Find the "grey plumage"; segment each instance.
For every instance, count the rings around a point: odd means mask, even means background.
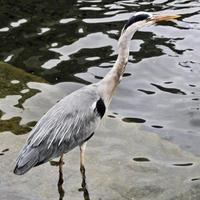
[[[19,174],[24,174],[31,168],[46,162],[50,159],[56,158],[57,157],[64,153],[66,153],[71,150],[75,147],[85,142],[93,133],[100,123],[101,118],[103,113],[99,113],[99,110],[97,102],[101,99],[101,97],[98,91],[98,85],[93,84],[88,86],[87,86],[80,89],[63,98],[61,101],[56,104],[41,118],[31,132],[26,144],[21,151],[17,159],[17,163],[15,168],[14,173]]]
[[[139,12],[129,19],[121,33],[118,44],[118,49],[119,53],[116,61],[113,67],[99,83],[90,85],[82,88],[72,93],[64,98],[49,110],[38,122],[31,132],[29,137],[25,145],[22,149],[18,157],[14,173],[19,174],[23,174],[33,167],[46,162],[50,159],[60,156],[62,162],[62,155],[77,146],[82,146],[80,153],[81,157],[80,161],[82,172],[84,168],[84,161],[85,141],[91,137],[98,126],[104,114],[106,109],[110,103],[114,92],[121,79],[128,61],[129,51],[129,45],[134,33],[140,28],[144,26],[153,24],[160,21],[174,19],[180,16],[176,15],[171,15],[155,16],[148,13]]]

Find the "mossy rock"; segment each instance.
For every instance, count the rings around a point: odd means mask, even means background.
[[[8,95],[17,95],[19,94],[23,96],[23,95],[27,95],[27,93],[34,92],[32,91],[28,92],[25,94],[23,94],[20,92],[24,89],[28,89],[27,84],[29,82],[46,82],[45,80],[39,77],[32,74],[26,72],[20,69],[9,64],[3,63],[5,62],[0,62],[0,98],[2,98]],[[11,82],[15,80],[19,81],[19,83]]]
[[[45,80],[40,77],[34,75],[26,72],[23,70],[6,63],[2,62],[0,62],[0,98],[3,98],[9,95],[20,95],[21,97],[19,100],[17,105],[14,106],[24,109],[22,104],[26,101],[24,100],[28,99],[33,96],[37,93],[41,91],[34,89],[32,89],[28,88],[27,83],[30,82],[46,82]],[[24,125],[20,125],[21,118],[19,117],[13,117],[13,118],[5,120],[0,119],[0,132],[9,131],[11,131],[16,134],[23,134],[31,130],[31,124]],[[0,109],[0,117],[2,117],[3,113]],[[20,91],[27,89],[27,91],[23,93],[23,92]]]
[[[0,120],[0,132],[9,131],[13,132],[14,134],[19,135],[24,134],[30,131],[31,129],[32,128],[27,125],[29,124],[25,125],[20,125],[21,118],[19,117],[14,117],[8,120]]]

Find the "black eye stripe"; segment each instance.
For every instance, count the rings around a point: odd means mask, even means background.
[[[139,14],[141,15],[136,15],[130,18],[127,22],[124,27],[124,31],[125,30],[131,25],[134,23],[141,21],[142,21],[149,18],[150,16],[147,14]]]

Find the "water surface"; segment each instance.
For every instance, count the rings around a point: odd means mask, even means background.
[[[180,19],[159,24],[154,26],[144,28],[134,35],[134,39],[131,44],[129,61],[124,78],[118,89],[110,107],[111,111],[121,114],[131,122],[142,122],[143,128],[156,132],[166,139],[176,143],[185,149],[200,154],[198,144],[200,140],[199,133],[200,128],[199,93],[199,80],[200,66],[199,49],[200,45],[199,34],[200,27],[199,16],[200,1],[172,1],[168,0],[142,1],[71,1],[58,1],[46,2],[36,1],[17,2],[7,1],[1,4],[0,17],[1,21],[0,34],[1,39],[0,50],[0,59],[40,78],[40,82],[46,82],[53,84],[68,82],[87,84],[99,81],[113,65],[117,56],[117,40],[124,23],[134,12],[143,11],[161,13],[174,13],[183,15]],[[15,77],[14,72],[10,72],[8,78],[19,81],[9,83],[4,73],[2,78],[8,89],[5,94],[0,94],[5,105],[10,104],[9,98],[16,102],[11,103],[15,107],[19,104],[19,112],[23,112],[23,106],[33,94],[22,95],[30,87],[26,84],[32,80],[24,82],[19,76]],[[16,86],[22,84],[21,91],[16,92]],[[8,119],[19,116],[15,111]],[[3,110],[1,105],[1,110],[5,115],[7,111]],[[63,92],[62,97],[67,93]],[[42,90],[39,85],[38,90]],[[19,119],[16,124],[20,124]]]
[[[190,1],[186,0],[178,1],[165,0],[143,1],[131,1],[95,0],[87,1],[81,0],[75,1],[69,0],[47,1],[15,1],[8,0],[1,3],[0,14],[0,36],[1,40],[0,49],[0,132],[9,131],[15,134],[22,134],[27,133],[40,117],[57,101],[67,94],[85,85],[99,81],[112,67],[117,57],[117,41],[124,23],[132,14],[138,11],[144,11],[156,13],[181,14],[181,19],[161,23],[150,27],[146,27],[136,33],[131,44],[129,61],[123,79],[114,97],[109,111],[124,117],[121,120],[127,123],[137,123],[141,129],[155,132],[161,137],[198,156],[200,155],[199,145],[200,141],[200,91],[199,81],[200,67],[200,42],[199,38],[200,30],[200,0]]]

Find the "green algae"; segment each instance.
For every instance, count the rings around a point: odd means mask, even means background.
[[[28,82],[46,82],[45,80],[39,77],[32,74],[28,73],[21,69],[15,67],[9,64],[3,63],[5,62],[0,62],[0,98],[4,98],[9,95],[20,95],[21,97],[16,105],[13,106],[23,109],[23,104],[26,100],[30,98],[36,94],[41,91],[34,89],[30,89],[27,85]],[[33,126],[33,123],[29,122],[28,124],[24,125],[20,125],[21,117],[17,116],[16,117],[12,117],[11,119],[0,120],[0,132],[9,131],[13,132],[15,134],[24,134],[30,131],[32,126]],[[0,110],[0,118],[4,115],[3,111]],[[26,92],[20,92],[24,90],[26,90]]]
[[[10,131],[15,134],[20,135],[20,134],[24,134],[30,131],[32,129],[27,125],[20,125],[21,118],[19,117],[14,117],[8,120],[0,120],[0,132],[9,131]]]
[[[17,95],[19,94],[27,98],[29,98],[32,94],[32,96],[38,92],[36,91],[30,90],[30,91],[24,94],[21,93],[22,90],[27,89],[28,89],[27,83],[30,82],[46,82],[45,80],[39,77],[32,74],[26,72],[21,69],[15,67],[9,64],[3,63],[5,62],[0,62],[0,98],[3,98],[8,95]],[[16,80],[20,82],[18,83],[12,83],[13,80]]]

